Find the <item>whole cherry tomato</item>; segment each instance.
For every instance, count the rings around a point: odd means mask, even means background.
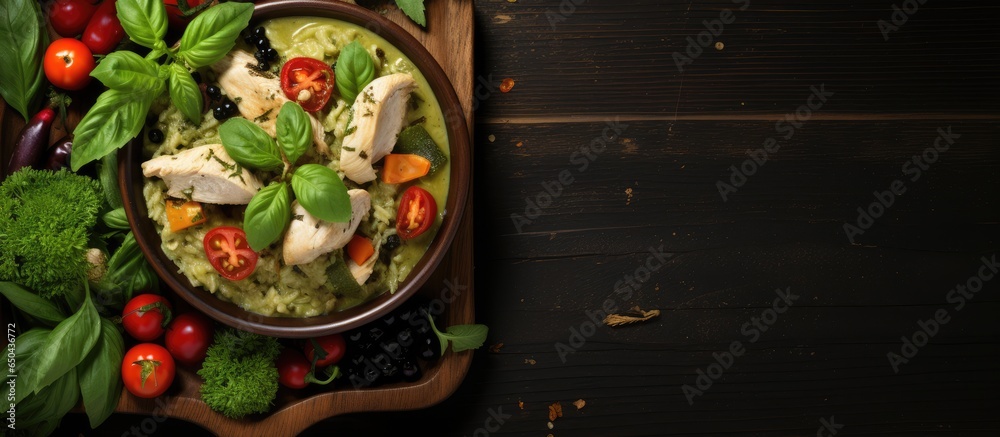
[[[398,209],[396,227],[398,235],[405,240],[414,238],[422,234],[430,228],[437,215],[437,207],[433,196],[425,190],[416,186],[410,186],[403,194]]]
[[[167,17],[170,29],[177,32],[182,32],[194,17],[198,15],[199,12],[189,16],[185,16],[180,7],[178,0],[164,0],[165,8],[166,6]],[[203,0],[187,0],[186,3],[188,9],[194,9],[203,3]]]
[[[89,48],[81,42],[73,38],[61,38],[52,42],[46,50],[43,61],[43,69],[47,78],[54,86],[67,90],[79,90],[85,87],[91,79],[90,74],[95,69],[95,61]]]
[[[175,376],[175,362],[167,350],[161,346],[153,343],[142,343],[133,347],[125,354],[122,364],[121,373],[124,385],[129,392],[136,396],[143,398],[152,398],[163,394],[170,386]]]
[[[281,68],[280,81],[283,92],[287,98],[300,104],[306,112],[316,112],[323,108],[329,100],[334,86],[334,73],[330,66],[323,62],[312,58],[303,57],[289,59]]]
[[[164,333],[164,329],[170,322],[172,306],[163,296],[148,293],[135,296],[124,306],[122,318],[122,324],[126,332],[138,341],[151,341],[156,339]]]
[[[89,21],[98,8],[95,0],[56,0],[52,5],[49,11],[49,21],[56,33],[64,37],[74,37],[82,33],[85,29]]]
[[[287,348],[282,350],[275,364],[279,374],[279,382],[283,385],[290,388],[296,389],[305,388],[308,384],[305,378],[311,369],[310,363],[301,352],[295,349]]]
[[[206,254],[210,262],[220,275],[227,279],[234,281],[244,279],[254,271],[259,255],[248,246],[245,232],[241,228],[226,226],[221,226],[210,230],[204,238],[203,243]]]
[[[214,336],[214,330],[212,322],[205,316],[196,312],[188,312],[176,316],[166,329],[164,343],[167,349],[176,361],[185,365],[194,366],[200,363],[205,359],[208,349],[212,343]]]
[[[126,34],[117,16],[116,4],[116,0],[104,0],[99,6],[97,10],[85,29],[82,38],[82,42],[87,45],[93,53],[102,55],[107,54],[114,50]]]
[[[325,354],[324,358],[316,360],[316,367],[322,367],[338,363],[345,353],[346,347],[346,343],[342,334],[337,333],[313,339],[306,340],[304,348],[305,356],[310,363],[316,354],[315,351],[314,341],[322,348]]]

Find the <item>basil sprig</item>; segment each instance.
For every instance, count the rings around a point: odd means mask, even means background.
[[[48,38],[39,2],[32,0],[2,0],[0,5],[0,61],[0,93],[5,101],[19,112],[27,121],[31,116],[31,109],[37,99],[37,95],[43,83],[42,57],[45,49],[48,45]]]
[[[374,61],[366,49],[358,41],[354,41],[342,48],[335,67],[336,84],[338,91],[348,104],[352,104],[363,89],[374,79],[375,73]]]
[[[71,167],[75,172],[84,165],[111,153],[139,134],[152,102],[168,89],[171,100],[186,118],[196,124],[200,124],[202,115],[202,94],[188,71],[209,65],[221,59],[232,49],[239,34],[248,24],[253,11],[253,4],[232,2],[220,4],[206,9],[189,24],[176,48],[168,47],[163,39],[167,28],[165,6],[161,0],[117,0],[116,9],[123,28],[130,39],[152,50],[145,58],[130,52],[120,51],[111,53],[101,61],[91,74],[108,88],[85,115],[74,133],[74,152],[71,156]]]
[[[286,171],[281,175],[281,179],[256,193],[249,203],[244,215],[244,230],[247,235],[247,242],[253,250],[260,251],[279,239],[290,221],[292,198],[289,194],[287,179],[290,174],[290,184],[295,197],[308,212],[319,219],[331,222],[348,222],[352,216],[351,205],[346,186],[334,170],[319,164],[303,164],[290,173]],[[288,102],[283,105],[276,120],[277,143],[259,126],[245,119],[232,117],[220,126],[219,131],[223,146],[233,160],[245,167],[268,171],[282,170],[286,161],[292,165],[305,153],[312,142],[312,129],[309,117],[297,102]]]

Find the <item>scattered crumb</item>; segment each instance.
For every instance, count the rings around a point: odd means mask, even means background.
[[[660,315],[660,311],[656,309],[645,311],[636,306],[631,309],[634,315],[628,314],[611,314],[605,317],[604,322],[607,326],[615,327],[635,323],[647,321]]]
[[[497,15],[493,17],[493,20],[495,24],[505,24],[511,21],[512,17],[508,15]]]
[[[523,401],[519,399],[518,401],[518,405],[519,409],[523,410],[524,408],[524,403]]]
[[[499,88],[502,93],[506,93],[510,91],[513,87],[515,83],[515,81],[511,78],[504,78],[499,86]]]
[[[519,141],[514,145],[519,148],[523,146],[523,141]]]
[[[554,428],[554,426],[553,422],[549,421],[547,424],[548,429],[550,429],[550,430]],[[549,434],[550,437],[553,434]]]
[[[631,187],[627,187],[629,188],[626,188],[625,193],[627,197],[626,204],[627,206],[630,205],[633,195],[633,190]]]
[[[550,232],[549,235],[549,239],[550,241],[556,238],[557,233],[553,232]]]
[[[490,134],[488,137],[489,142],[493,143],[494,141],[495,143],[496,138],[494,134]]]
[[[724,43],[720,41],[719,41],[714,44],[715,49],[720,51],[724,49]]]
[[[524,362],[526,364],[534,365],[538,362],[534,359],[525,359]]]
[[[586,404],[586,403],[583,399],[579,399],[575,401],[574,400],[573,404],[577,409],[578,410],[582,409]]]
[[[489,350],[493,353],[499,353],[501,348],[504,346],[503,342],[500,342],[496,344],[491,346],[490,346]]]
[[[622,137],[620,141],[624,147],[623,149],[623,153],[628,154],[633,154],[638,151],[638,146],[633,138]]]
[[[551,428],[551,421],[555,420],[563,415],[561,405],[558,401],[548,406],[549,412],[548,416],[550,423],[550,430]]]

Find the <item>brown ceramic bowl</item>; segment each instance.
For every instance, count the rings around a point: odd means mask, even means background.
[[[267,19],[288,16],[328,17],[360,25],[379,35],[406,55],[425,76],[438,100],[445,118],[450,150],[450,182],[443,223],[424,255],[394,293],[385,293],[365,303],[336,313],[307,318],[268,317],[249,312],[231,303],[221,300],[203,288],[193,286],[161,249],[161,240],[153,222],[148,217],[142,189],[144,178],[141,172],[141,141],[134,141],[120,152],[120,183],[128,219],[142,251],[165,285],[196,309],[226,325],[265,335],[288,338],[303,338],[345,331],[377,319],[402,303],[421,287],[439,264],[451,244],[467,201],[471,167],[471,157],[468,130],[458,98],[446,74],[421,44],[402,28],[368,9],[338,1],[308,0],[280,0],[257,4],[250,26]]]

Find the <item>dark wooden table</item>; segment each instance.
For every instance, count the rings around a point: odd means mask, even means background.
[[[996,281],[1000,182],[1000,7],[992,2],[930,0],[836,1],[489,0],[476,2],[476,300],[478,320],[490,326],[489,348],[478,350],[467,378],[452,398],[424,411],[346,415],[318,423],[304,435],[592,436],[693,435],[993,435],[1000,433],[1000,277]],[[660,309],[658,319],[612,329],[600,322],[606,307],[613,310]],[[120,436],[145,418],[120,414],[92,434]],[[198,428],[171,419],[158,425],[159,435],[196,435]],[[558,401],[564,414],[549,429],[548,406]],[[516,82],[510,93],[500,93],[497,85],[507,76]],[[66,424],[85,429],[85,417],[71,416]]]

